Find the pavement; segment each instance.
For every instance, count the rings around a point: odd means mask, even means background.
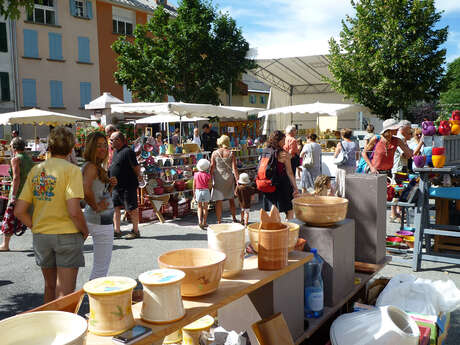
[[[112,260],[109,274],[137,278],[141,273],[158,267],[157,260],[158,255],[170,250],[188,247],[207,247],[207,234],[196,225],[196,215],[190,215],[185,218],[167,222],[163,224],[157,223],[140,224],[141,238],[132,240],[120,239],[114,239]],[[32,236],[29,230],[23,236],[11,238],[11,252],[0,252],[0,319],[5,318],[41,305],[43,300],[43,280],[41,272],[36,265],[32,247]],[[409,263],[401,263],[391,262],[380,272],[379,276],[391,277],[403,273],[409,273],[421,277],[434,280],[443,279],[452,279],[460,288],[460,265],[428,262],[424,261],[420,272],[413,273]],[[90,236],[84,245],[84,251],[86,266],[79,271],[77,288],[81,288],[89,278],[92,265],[92,240]],[[460,345],[460,311],[453,312],[451,325],[445,345]],[[255,204],[250,214],[250,222],[258,221],[258,214],[261,204]],[[386,231],[390,234],[397,231],[399,224],[388,223]],[[216,222],[215,215],[211,213],[207,223],[212,224]],[[227,211],[222,219],[226,222],[231,222],[231,217]],[[121,228],[126,234],[130,228],[130,225],[125,225]]]

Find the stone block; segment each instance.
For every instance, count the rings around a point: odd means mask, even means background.
[[[386,175],[362,174],[352,174],[346,176],[346,197],[349,201],[347,218],[354,219],[356,224],[356,233],[355,256],[357,261],[377,264],[383,261],[386,255],[385,238],[386,240],[386,191],[387,179]]]

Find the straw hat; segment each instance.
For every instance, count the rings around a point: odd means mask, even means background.
[[[230,147],[230,138],[226,135],[222,135],[218,138],[217,143],[217,145],[222,147],[226,148]]]
[[[238,183],[243,184],[245,185],[250,183],[249,175],[247,173],[243,173],[239,175]]]
[[[383,122],[383,128],[380,134],[385,134],[383,133],[389,130],[398,130],[400,126],[397,120],[393,119],[388,119]]]
[[[200,159],[197,164],[197,169],[200,171],[206,171],[208,170],[210,166],[210,162],[206,159]]]

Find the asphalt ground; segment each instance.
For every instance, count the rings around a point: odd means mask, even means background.
[[[141,273],[158,267],[157,262],[158,255],[170,250],[191,247],[207,247],[207,234],[196,225],[196,215],[190,215],[185,218],[167,222],[163,224],[157,223],[140,224],[141,238],[132,240],[120,239],[114,239],[113,255],[109,274],[137,278]],[[32,248],[32,236],[29,230],[23,236],[11,238],[11,252],[0,252],[0,319],[5,318],[41,305],[43,300],[43,280],[41,272],[36,264]],[[391,262],[380,272],[379,276],[390,277],[402,273],[409,273],[421,277],[434,280],[441,279],[452,279],[460,288],[460,265],[428,262],[423,261],[421,272],[413,273],[409,262],[405,263]],[[92,240],[90,236],[85,244],[84,251],[86,266],[79,271],[77,285],[80,289],[89,278],[92,265]],[[460,311],[453,312],[451,327],[445,345],[460,345]],[[259,220],[258,214],[261,204],[257,204],[252,207],[250,218],[251,223]],[[399,224],[388,223],[386,232],[390,234],[397,231]],[[215,215],[211,212],[207,223],[212,224],[216,222]],[[231,223],[231,216],[225,211],[223,220]],[[127,234],[131,225],[125,225],[121,227]]]

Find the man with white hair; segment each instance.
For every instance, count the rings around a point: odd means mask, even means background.
[[[398,172],[402,172],[407,173],[408,171],[408,160],[412,157],[407,157],[399,146],[395,152],[394,157],[394,162],[392,172],[394,174]],[[399,127],[398,132],[396,136],[402,140],[406,144],[411,140],[412,136],[412,131],[411,122],[407,120],[401,120],[399,123]]]
[[[300,162],[299,151],[296,139],[297,130],[295,126],[291,125],[290,125],[286,127],[285,133],[286,135],[284,149],[286,151],[291,155],[291,164],[294,175],[295,177],[295,173],[297,168],[300,164],[299,165]]]

